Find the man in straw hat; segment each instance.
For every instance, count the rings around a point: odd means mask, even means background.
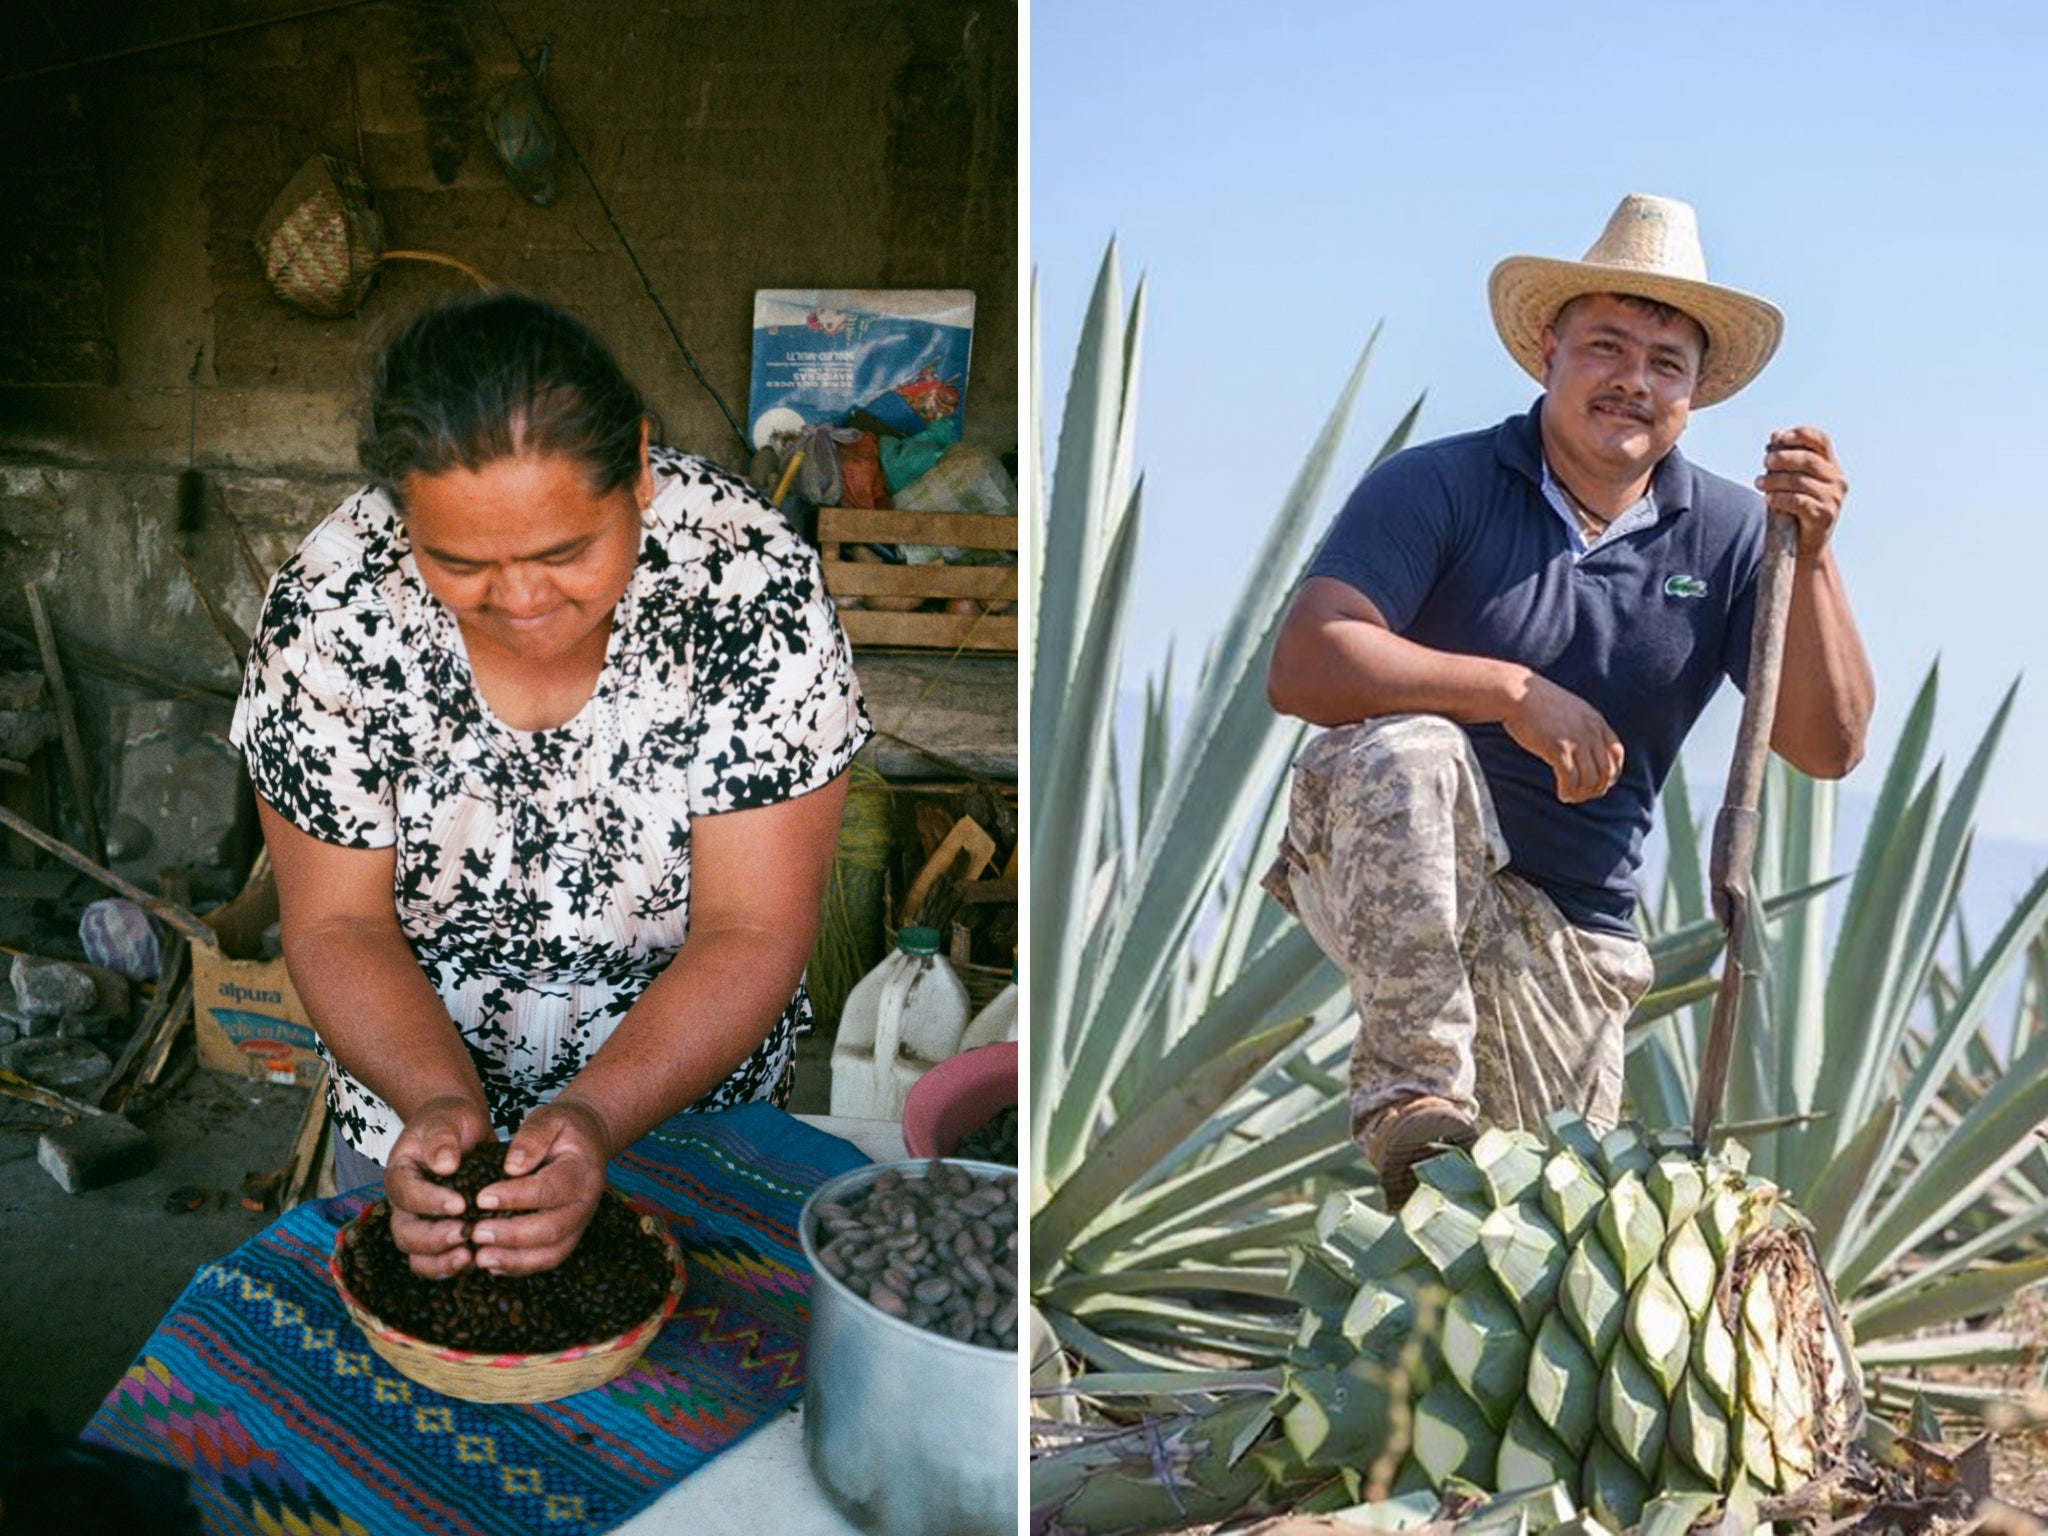
[[[1286,616],[1268,674],[1273,706],[1326,729],[1298,758],[1282,854],[1264,882],[1348,976],[1361,1021],[1352,1056],[1351,1128],[1396,1205],[1413,1187],[1412,1165],[1440,1145],[1470,1143],[1477,1121],[1533,1126],[1560,1106],[1610,1125],[1620,1112],[1624,1021],[1651,981],[1652,962],[1632,926],[1634,875],[1657,795],[1687,732],[1723,678],[1745,682],[1766,507],[1798,520],[1798,548],[1773,749],[1809,775],[1841,777],[1861,756],[1875,688],[1829,541],[1847,489],[1826,434],[1807,426],[1772,434],[1753,491],[1691,465],[1675,448],[1691,409],[1725,400],[1759,373],[1777,346],[1783,317],[1769,302],[1708,281],[1692,208],[1666,198],[1627,196],[1582,261],[1510,257],[1490,277],[1492,316],[1507,350],[1546,390],[1526,416],[1402,452],[1367,475],[1339,517]]]

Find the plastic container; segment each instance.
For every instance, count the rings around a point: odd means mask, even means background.
[[[957,1341],[887,1315],[856,1294],[818,1262],[817,1205],[857,1199],[885,1167],[895,1167],[906,1179],[923,1178],[930,1165],[914,1161],[863,1167],[829,1180],[814,1192],[799,1215],[799,1237],[812,1272],[804,1413],[806,1450],[814,1474],[835,1506],[853,1523],[880,1536],[1014,1536],[1019,1524],[1020,1354]],[[963,1159],[956,1164],[982,1175],[1015,1175],[1014,1170]]]
[[[961,1036],[960,1050],[965,1051],[1018,1038],[1019,1017],[1018,986],[1013,980],[973,1018]]]
[[[963,1051],[921,1078],[906,1099],[902,1119],[904,1142],[911,1157],[950,1157],[964,1136],[985,1124],[1002,1109],[1018,1102],[1018,1045],[1012,1040]]]
[[[831,1114],[873,1119],[899,1120],[909,1090],[928,1069],[957,1053],[971,1013],[966,987],[938,952],[938,933],[931,928],[907,927],[898,934],[896,951],[854,986],[843,1007],[832,1057]]]

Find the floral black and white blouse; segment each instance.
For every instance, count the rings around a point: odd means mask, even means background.
[[[576,1075],[683,943],[688,928],[692,818],[792,800],[839,775],[871,733],[848,648],[810,549],[751,487],[699,459],[654,449],[656,490],[630,586],[615,610],[607,657],[590,701],[565,725],[528,733],[499,722],[475,686],[456,619],[423,586],[398,511],[381,491],[359,491],[321,522],[271,582],[232,729],[259,794],[284,818],[321,841],[350,848],[396,847],[396,907],[401,927],[477,1063],[497,1127],[507,1134]],[[760,1048],[693,1108],[788,1096],[796,1032],[811,1023],[811,1004],[801,985]],[[324,1046],[336,1123],[347,1143],[381,1162],[402,1127],[392,1109],[334,1063]]]

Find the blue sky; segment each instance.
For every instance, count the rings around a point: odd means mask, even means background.
[[[1524,409],[1538,390],[1500,348],[1486,311],[1485,277],[1512,252],[1577,257],[1625,191],[1657,192],[1696,204],[1712,276],[1772,298],[1789,316],[1779,356],[1748,391],[1694,417],[1683,446],[1706,467],[1748,481],[1771,429],[1808,420],[1832,433],[1852,487],[1837,546],[1880,680],[1873,763],[1847,787],[1866,791],[1929,662],[1943,660],[1939,748],[1959,762],[2016,675],[2028,677],[1980,818],[1987,832],[2048,848],[2048,800],[2034,788],[2048,754],[2048,494],[2033,458],[2048,434],[2048,113],[2039,84],[2048,19],[2025,5],[1752,5],[1610,9],[1568,4],[1152,4],[1035,0],[1030,9],[1030,215],[1048,387],[1048,451],[1081,314],[1107,239],[1117,236],[1128,280],[1149,273],[1139,455],[1148,480],[1129,686],[1160,662],[1172,634],[1192,662],[1368,333],[1386,322],[1329,511],[1409,402],[1427,390],[1420,437],[1469,429]],[[1710,795],[1723,774],[1738,701],[1727,690],[1697,734],[1689,765]]]

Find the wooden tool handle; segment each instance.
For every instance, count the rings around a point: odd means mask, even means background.
[[[1691,1128],[1695,1144],[1703,1148],[1723,1100],[1740,1000],[1742,977],[1741,946],[1752,906],[1752,875],[1759,820],[1757,811],[1768,757],[1782,672],[1785,633],[1797,548],[1798,524],[1788,514],[1768,515],[1763,558],[1759,574],[1744,706],[1721,811],[1717,818],[1710,854],[1710,899],[1727,936],[1721,981],[1696,1091]]]

